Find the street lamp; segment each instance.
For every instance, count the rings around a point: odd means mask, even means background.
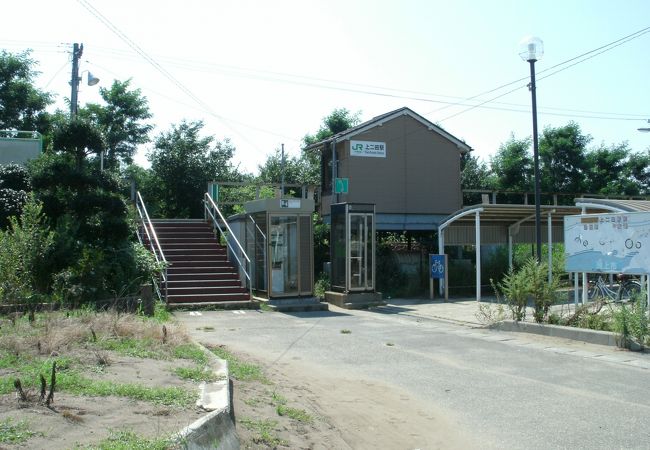
[[[79,60],[83,53],[83,44],[73,43],[72,62],[72,70],[70,86],[71,85],[70,111],[71,119],[76,118],[78,109],[78,98],[79,84],[83,78],[79,74]],[[81,73],[88,72],[87,83],[90,87],[96,85],[100,80],[89,71],[84,71]]]
[[[638,128],[638,131],[643,132],[650,132],[650,127],[641,127],[643,128]],[[650,120],[648,120],[649,125],[650,124]]]
[[[538,140],[536,95],[535,72],[534,64],[543,56],[543,41],[537,37],[530,36],[523,39],[520,43],[521,50],[519,54],[521,58],[529,63],[530,69],[531,82],[529,88],[531,92],[532,102],[533,133],[534,171],[535,203],[535,225],[536,247],[536,255],[538,263],[541,262],[541,214],[540,199],[541,195],[540,188],[539,157]]]

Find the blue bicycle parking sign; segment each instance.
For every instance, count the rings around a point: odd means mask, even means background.
[[[430,254],[430,279],[445,279],[445,255],[440,255]]]

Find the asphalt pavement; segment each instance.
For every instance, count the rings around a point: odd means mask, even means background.
[[[406,390],[415,397],[443,409],[480,442],[479,448],[547,449],[552,448],[650,448],[650,429],[646,425],[650,411],[650,355],[557,338],[491,330],[482,327],[476,316],[478,304],[473,300],[442,302],[406,300],[390,300],[388,306],[353,312],[330,306],[330,311],[289,314],[249,310],[229,311],[177,312],[177,316],[197,340],[226,345],[233,350],[245,352],[270,365],[289,366],[295,362],[311,367],[315,377],[321,369],[360,379],[367,379]]]

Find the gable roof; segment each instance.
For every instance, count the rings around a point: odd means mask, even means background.
[[[440,135],[455,144],[462,154],[472,151],[472,148],[464,142],[447,132],[443,129],[407,107],[403,107],[396,110],[383,114],[356,126],[343,131],[323,140],[305,147],[305,151],[325,146],[335,140],[337,141],[349,139],[372,128],[380,126],[384,123],[392,120],[401,116],[409,116],[419,122],[430,130]]]

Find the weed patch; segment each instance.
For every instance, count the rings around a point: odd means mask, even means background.
[[[282,416],[286,416],[294,420],[305,423],[310,423],[313,419],[306,411],[302,409],[294,408],[284,405],[278,405],[276,409],[278,415]]]
[[[268,420],[254,420],[246,418],[242,418],[239,422],[248,429],[257,433],[253,440],[257,444],[264,444],[273,448],[279,446],[284,446],[288,445],[287,442],[281,439],[275,434],[277,423],[276,421]]]
[[[155,438],[151,439],[142,437],[131,431],[125,430],[120,431],[112,431],[109,437],[101,441],[95,446],[76,447],[76,449],[81,450],[130,450],[134,449],[145,450],[165,450],[170,448],[170,440],[162,438]]]
[[[212,352],[220,358],[227,361],[230,375],[235,379],[241,381],[258,381],[266,384],[270,383],[263,373],[260,367],[250,363],[242,362],[229,352],[223,348],[218,346],[214,346],[209,348],[211,352]]]
[[[174,358],[186,359],[191,360],[198,364],[204,365],[208,363],[208,358],[204,351],[199,347],[191,343],[187,343],[178,346],[174,348],[173,353]]]
[[[29,426],[26,421],[22,421],[14,422],[12,418],[8,418],[0,422],[0,443],[9,444],[20,444],[25,442],[37,434],[29,429]]]
[[[209,382],[213,382],[218,380],[220,378],[213,371],[203,366],[199,366],[195,367],[189,367],[191,368],[182,367],[174,369],[173,373],[182,379],[195,381],[198,382],[202,381]]]

